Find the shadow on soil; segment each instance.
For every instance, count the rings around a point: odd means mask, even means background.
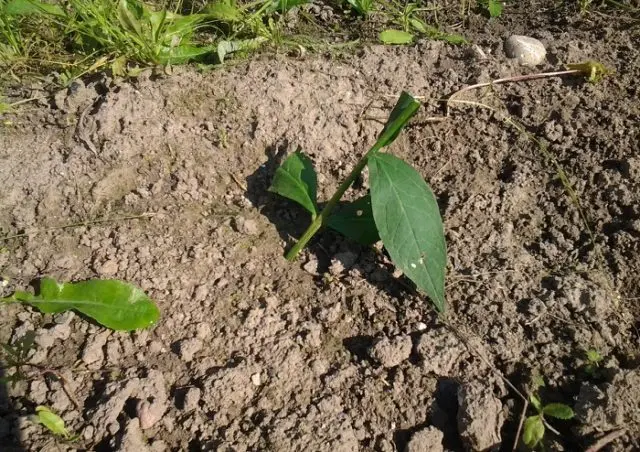
[[[0,362],[0,445],[0,449],[4,452],[27,452],[21,443],[19,436],[19,429],[18,422],[19,414],[15,408],[9,396],[7,384],[3,380],[6,376],[6,369]]]

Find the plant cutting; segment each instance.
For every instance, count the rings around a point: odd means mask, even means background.
[[[420,107],[420,102],[404,91],[399,98],[376,142],[358,162],[321,211],[317,202],[317,178],[311,160],[300,151],[291,154],[276,171],[272,185],[269,190],[297,202],[310,213],[312,222],[302,236],[286,255],[287,260],[294,260],[311,239],[323,228],[327,226],[365,245],[381,240],[395,265],[429,297],[439,312],[445,312],[444,284],[446,265],[446,246],[442,221],[434,194],[422,177],[414,168],[399,158],[381,151],[394,141],[403,128]],[[366,166],[369,171],[370,189],[368,194],[352,202],[339,204],[343,196]]]

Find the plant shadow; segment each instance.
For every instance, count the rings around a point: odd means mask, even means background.
[[[25,448],[22,444],[20,436],[19,421],[20,414],[14,405],[9,393],[7,384],[4,380],[7,376],[6,368],[4,363],[0,361],[0,442],[1,446],[0,449],[4,452],[26,452]]]

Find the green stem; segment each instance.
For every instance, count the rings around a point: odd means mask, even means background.
[[[374,145],[359,161],[336,191],[320,214],[315,218],[299,240],[289,251],[285,256],[287,260],[293,261],[301,251],[313,237],[326,223],[329,218],[332,211],[345,193],[351,186],[366,165],[369,157],[377,152],[382,148],[392,142],[405,124],[415,113],[420,105],[417,101],[403,110],[391,124],[387,124]]]

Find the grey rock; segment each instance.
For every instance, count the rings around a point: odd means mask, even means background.
[[[545,60],[546,54],[546,50],[543,44],[539,40],[527,36],[517,35],[512,35],[505,41],[504,48],[507,57],[516,59],[518,63],[524,66],[535,66],[540,64]]]
[[[391,339],[385,337],[375,343],[369,351],[371,357],[382,364],[385,367],[393,367],[397,366],[410,357],[412,349],[412,339],[408,336],[398,336]]]
[[[406,450],[408,452],[442,452],[444,449],[442,443],[444,436],[442,432],[433,426],[431,426],[418,431],[412,435],[411,439],[407,445]]]

